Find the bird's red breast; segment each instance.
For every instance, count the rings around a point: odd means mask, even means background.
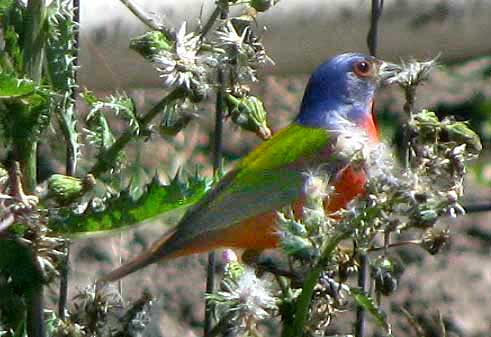
[[[277,216],[276,211],[270,211],[249,218],[236,225],[225,228],[216,233],[211,237],[199,241],[183,250],[179,251],[175,256],[183,256],[191,254],[205,252],[215,248],[226,247],[230,247],[259,250],[274,248],[278,247],[279,240],[277,224]],[[357,196],[363,193],[366,180],[366,176],[364,170],[356,170],[350,167],[346,167],[337,175],[334,183],[335,191],[325,200],[324,207],[327,213],[332,213],[344,207]],[[360,124],[367,131],[370,141],[375,142],[379,142],[379,136],[377,128],[371,113],[368,118]],[[297,217],[301,217],[304,203],[302,199],[298,199],[292,206],[294,213]]]

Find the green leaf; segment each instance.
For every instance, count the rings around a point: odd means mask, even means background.
[[[19,79],[15,76],[10,74],[4,73],[0,73],[0,99],[20,97],[32,94],[35,90],[35,86],[33,82],[27,79]]]
[[[3,15],[6,11],[6,10],[10,8],[14,2],[14,0],[0,0],[0,15]]]
[[[115,95],[111,95],[104,99],[97,99],[91,92],[85,92],[83,96],[88,104],[92,106],[87,116],[87,120],[90,120],[107,110],[112,111],[115,115],[124,119],[135,134],[139,134],[140,129],[139,122],[136,112],[136,108],[133,99],[124,93],[116,93]]]
[[[163,214],[192,204],[200,199],[211,186],[211,181],[196,174],[185,181],[181,181],[177,175],[168,185],[162,185],[157,179],[153,179],[146,187],[145,192],[137,199],[132,198],[128,191],[124,191],[117,197],[110,198],[105,201],[104,209],[100,210],[90,207],[81,214],[77,214],[70,212],[55,219],[49,224],[51,229],[60,234],[73,234],[92,233],[120,229],[135,225],[152,218],[163,215]]]
[[[24,19],[24,8],[15,1],[8,1],[2,0],[0,6],[0,24],[2,27],[4,46],[0,50],[0,62],[1,70],[6,70],[18,73],[22,73],[23,65],[22,52],[20,46],[23,39],[23,31],[24,27],[23,23]]]
[[[350,291],[351,294],[356,303],[372,315],[378,325],[385,329],[388,336],[392,336],[391,325],[387,322],[387,318],[385,312],[380,309],[375,303],[373,299],[365,294],[358,288],[351,288]]]

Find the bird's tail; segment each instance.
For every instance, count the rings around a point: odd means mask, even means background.
[[[116,281],[126,276],[151,264],[157,261],[161,261],[167,258],[171,257],[164,254],[162,254],[162,250],[156,248],[161,248],[166,241],[175,233],[175,229],[171,229],[161,237],[158,241],[153,244],[151,248],[145,251],[136,257],[112,271],[108,274],[99,279],[97,282],[98,285],[103,285],[103,284]]]

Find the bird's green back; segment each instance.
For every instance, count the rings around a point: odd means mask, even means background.
[[[173,240],[169,240],[169,245],[166,249],[170,251],[176,250],[202,235],[223,229],[255,216],[290,204],[300,196],[303,186],[305,167],[297,164],[301,162],[311,162],[328,146],[329,136],[325,129],[305,127],[293,124],[280,131],[271,139],[263,143],[239,162],[237,166],[223,177],[220,182],[191,209],[182,219],[178,225]]]

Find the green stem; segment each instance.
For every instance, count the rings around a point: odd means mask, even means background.
[[[223,121],[225,110],[225,98],[226,84],[224,71],[219,67],[217,70],[217,80],[219,85],[216,96],[214,140],[213,153],[213,161],[214,177],[221,173],[222,169]],[[206,291],[209,295],[214,292],[216,262],[215,259],[215,251],[210,251],[208,257],[206,287]],[[220,19],[224,20],[227,19],[229,10],[227,2],[221,6],[221,2],[217,2],[217,7],[208,22],[205,26],[201,34],[201,39],[202,41],[220,12]],[[212,303],[205,301],[204,334],[205,337],[209,337],[212,330],[213,318],[212,314],[213,308]]]
[[[38,84],[41,82],[44,52],[43,29],[46,13],[45,0],[29,0],[27,6],[24,19],[23,63],[25,75]],[[20,164],[23,175],[24,190],[29,194],[34,191],[36,184],[36,157],[37,145],[35,140],[18,138],[14,145],[14,150],[16,157]]]
[[[21,139],[17,138],[14,144],[14,152],[16,160],[19,162],[22,174],[22,183],[23,191],[28,194],[32,194],[35,188],[37,183],[36,178],[36,164],[37,143],[32,139],[26,139],[28,138]]]
[[[29,0],[27,6],[26,14],[24,18],[25,26],[23,51],[24,73],[30,78],[37,83],[40,83],[41,79],[44,53],[44,39],[43,28],[46,15],[46,5],[45,0]]]
[[[43,32],[46,16],[46,4],[45,0],[28,0],[24,22],[23,67],[25,75],[31,79],[37,84],[41,84],[42,76],[44,49],[44,36]],[[17,138],[14,144],[14,152],[21,166],[23,177],[23,186],[25,191],[29,194],[34,192],[37,181],[36,174],[37,164],[36,160],[37,146],[36,140],[30,139]],[[29,337],[45,337],[43,294],[43,285],[39,285],[31,294],[27,295],[27,332]]]
[[[90,173],[96,178],[109,169],[112,168],[120,152],[129,142],[135,138],[134,130],[127,130],[106,150],[99,154],[97,163],[91,168]],[[140,119],[140,128],[145,129],[156,116],[164,109],[166,105],[179,98],[185,97],[186,93],[182,88],[175,89],[160,101]]]
[[[346,231],[337,234],[337,235],[331,238],[325,247],[320,259],[308,275],[304,283],[301,294],[300,294],[296,304],[295,316],[293,321],[290,325],[285,324],[282,337],[299,337],[303,336],[304,327],[307,320],[311,301],[315,285],[316,285],[326,264],[330,259],[339,242],[349,237],[350,232]]]

